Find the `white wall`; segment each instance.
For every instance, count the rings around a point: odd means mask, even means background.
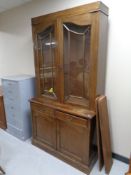
[[[110,115],[111,132],[113,148],[113,152],[128,157],[131,151],[131,107],[130,103],[131,95],[131,82],[130,78],[131,74],[131,34],[131,23],[129,18],[130,14],[130,5],[131,5],[129,0],[122,1],[106,0],[102,1],[108,6],[110,10],[109,17],[109,30],[108,53],[106,85],[106,94],[108,98],[109,113]],[[31,17],[33,17],[60,10],[86,3],[93,2],[92,0],[71,0],[65,1],[57,0],[51,1],[53,0],[34,0],[34,1],[25,5],[6,12],[0,15],[0,76],[15,74],[20,73],[34,74],[34,67],[33,54],[31,34]]]

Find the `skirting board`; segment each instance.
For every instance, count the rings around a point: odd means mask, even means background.
[[[117,160],[118,160],[127,164],[129,164],[129,158],[123,156],[112,152],[112,157]],[[95,145],[94,144],[94,149],[98,150],[97,149],[97,146]]]
[[[129,164],[129,159],[125,157],[115,153],[112,153],[112,157],[116,159],[125,163]]]

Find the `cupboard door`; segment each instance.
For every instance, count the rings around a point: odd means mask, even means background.
[[[53,148],[56,149],[56,122],[53,116],[51,116],[52,111],[50,111],[49,107],[48,110],[49,109],[47,113],[47,109],[46,109],[40,108],[43,110],[41,110],[38,108],[34,109],[36,110],[33,109],[33,123],[32,121],[33,125],[33,138],[39,141],[40,141],[45,144],[45,145]]]
[[[69,102],[81,105],[89,106],[89,102],[91,93],[91,85],[90,87],[92,73],[91,73],[94,69],[92,66],[91,50],[92,48],[92,35],[93,29],[92,31],[93,26],[92,15],[90,14],[82,14],[84,15],[75,16],[63,19],[62,23],[63,31],[63,56],[64,62],[63,60],[64,68],[64,98],[66,102]]]
[[[53,23],[49,23],[35,26],[34,29],[34,40],[35,46],[34,46],[36,66],[37,82],[37,86],[38,96],[42,96],[47,97],[52,99],[56,99],[58,98],[58,94],[57,83],[58,80],[57,75],[58,77],[57,65],[56,48],[56,24],[52,22]]]
[[[87,165],[89,162],[89,144],[90,146],[89,137],[89,133],[88,120],[77,117],[72,115],[57,111],[55,114],[57,119],[57,141],[57,147],[58,151],[62,153],[71,159],[73,159],[79,162],[83,163]]]

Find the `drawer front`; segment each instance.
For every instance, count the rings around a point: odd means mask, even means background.
[[[78,125],[82,127],[88,127],[88,121],[89,120],[85,119],[69,114],[58,111],[57,112],[56,110],[55,115],[56,118],[65,122],[70,122],[75,125]]]
[[[4,103],[7,104],[14,104],[15,105],[20,103],[20,97],[19,96],[15,97],[16,95],[15,96],[11,94],[9,95],[5,94],[7,95],[4,95]]]
[[[17,114],[22,113],[23,113],[23,112],[19,104],[20,103],[13,102],[15,103],[11,103],[8,101],[4,101],[5,107],[6,114],[7,113],[13,112]]]
[[[19,94],[19,83],[17,82],[5,80],[2,81],[4,95],[5,97],[13,99],[11,98],[18,98]]]
[[[7,122],[19,128],[22,128],[23,117],[21,116],[23,115],[22,111],[18,108],[15,107],[17,106],[7,105],[6,104],[5,109]]]
[[[8,80],[4,80],[3,78],[2,83],[2,85],[5,87],[10,89],[11,88],[12,89],[13,87],[13,89],[17,87],[18,86],[18,82]]]
[[[45,117],[51,117],[52,118],[53,117],[54,119],[54,110],[53,109],[42,105],[43,106],[38,106],[40,105],[36,106],[38,105],[32,105],[32,111],[37,114],[41,115]]]

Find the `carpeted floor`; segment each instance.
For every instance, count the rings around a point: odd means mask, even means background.
[[[0,129],[0,164],[4,169],[6,171],[6,175],[85,175],[85,174],[81,172],[67,164],[54,157],[40,149],[32,145],[31,146],[30,140],[24,142],[18,139],[4,131],[4,130]],[[114,161],[113,166],[111,170],[110,175],[124,175],[124,174],[128,169],[128,165],[119,161],[115,160]],[[98,170],[98,166],[97,162],[90,174],[91,175],[105,175],[104,168],[100,173]]]

